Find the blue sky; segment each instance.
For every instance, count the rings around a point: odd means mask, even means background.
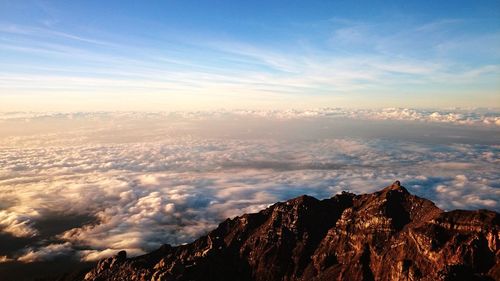
[[[500,1],[146,1],[0,1],[0,111],[145,110],[179,110],[226,108],[304,108],[330,106],[353,107],[500,107]]]

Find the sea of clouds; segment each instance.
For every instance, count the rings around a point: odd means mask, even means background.
[[[275,202],[306,194],[321,198],[328,198],[344,190],[360,193],[374,192],[398,179],[414,194],[431,199],[444,210],[485,208],[500,211],[500,177],[498,173],[500,144],[499,114],[491,111],[429,111],[407,109],[360,110],[323,109],[287,111],[230,111],[158,113],[0,113],[0,235],[18,243],[15,249],[0,246],[0,262],[23,262],[46,261],[64,256],[90,262],[126,249],[130,255],[138,255],[155,249],[165,243],[176,245],[189,242],[204,234],[226,218],[260,210]]]

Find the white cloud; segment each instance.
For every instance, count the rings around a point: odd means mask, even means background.
[[[57,257],[66,256],[70,255],[75,251],[71,248],[71,244],[68,242],[60,244],[50,244],[46,246],[36,249],[38,250],[29,249],[21,256],[16,259],[19,261],[28,263],[30,262],[51,260]]]
[[[10,258],[5,255],[0,255],[0,263],[10,262],[14,260]]]
[[[29,212],[16,213],[11,211],[1,210],[0,213],[0,232],[8,233],[15,237],[32,237],[37,235],[38,231],[32,227],[33,222],[33,218],[38,217],[38,213],[33,211]]]
[[[436,123],[447,123],[461,125],[487,125],[500,126],[500,113],[497,108],[489,109],[432,109],[398,108],[364,109],[334,108],[316,108],[314,109],[263,110],[223,110],[201,111],[183,111],[147,112],[123,112],[119,113],[103,112],[81,112],[77,114],[73,113],[47,112],[0,112],[0,122],[24,120],[26,122],[34,122],[38,120],[49,120],[53,118],[73,120],[75,118],[83,118],[87,120],[91,119],[105,121],[120,117],[135,120],[146,120],[151,118],[157,122],[161,120],[168,122],[175,118],[179,118],[185,122],[189,122],[196,120],[219,118],[256,117],[276,119],[304,119],[311,118],[326,119],[347,118],[355,120],[381,120],[410,121]]]

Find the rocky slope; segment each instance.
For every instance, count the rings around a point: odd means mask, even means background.
[[[155,251],[139,257],[127,258],[125,252],[99,262],[96,267],[81,277],[87,280],[189,280],[218,281],[255,280],[259,281],[326,280],[500,280],[500,217],[498,213],[485,210],[443,212],[430,201],[410,194],[398,181],[377,193],[359,195],[343,193],[322,201],[308,196],[302,196],[283,203],[277,203],[258,213],[245,215],[224,221],[214,230],[190,244],[174,247],[166,245]]]

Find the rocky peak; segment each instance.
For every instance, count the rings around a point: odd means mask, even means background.
[[[357,195],[345,192],[328,199],[320,200],[304,195],[288,201],[277,203],[258,213],[245,215],[224,221],[213,231],[189,244],[175,247],[166,245],[151,253],[137,257],[127,258],[125,253],[100,261],[95,268],[84,276],[85,280],[250,280],[264,281],[281,280],[287,281],[314,280],[460,280],[500,280],[499,214],[488,210],[443,212],[430,201],[411,194],[397,181],[376,193]]]
[[[408,194],[409,194],[408,190],[404,187],[401,184],[399,180],[398,180],[394,182],[394,183],[387,187],[382,190],[382,192],[386,192],[393,191],[402,192]]]

